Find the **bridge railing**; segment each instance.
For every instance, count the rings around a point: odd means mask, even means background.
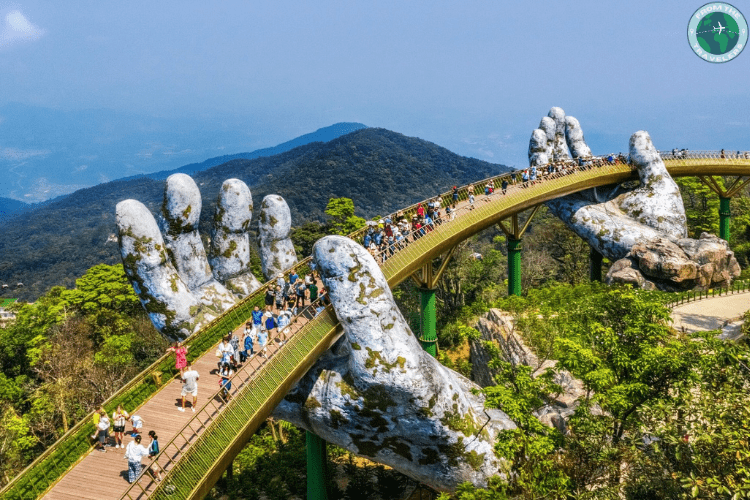
[[[8,483],[0,492],[4,498],[32,498],[41,496],[54,484],[92,448],[90,436],[94,431],[91,412],[83,418]],[[263,294],[266,288],[275,283],[271,280],[203,327],[184,343],[190,347],[188,358],[193,360],[209,351],[229,331],[235,329],[246,321],[255,305],[263,307]],[[102,404],[109,414],[120,404],[132,408],[142,405],[171,380],[177,372],[171,354],[165,354],[122,387]],[[537,167],[537,181],[554,178],[610,164],[603,155],[587,158],[585,166],[580,166],[573,159],[550,162],[557,170],[550,173],[547,165]],[[485,185],[492,182],[496,191],[500,190],[504,179],[510,185],[530,185],[533,181],[523,182],[523,169],[494,176],[460,187],[458,191],[458,202],[469,199],[469,187],[473,185],[475,196],[478,202],[483,195]],[[383,217],[395,220],[402,215],[409,220],[421,202],[424,207],[433,197]],[[721,158],[720,151],[691,151],[688,158]],[[301,276],[310,272],[311,257],[307,257],[292,268]],[[453,202],[453,190],[437,195],[443,207]],[[368,228],[364,227],[349,236],[361,242]],[[661,152],[665,159],[670,159],[671,152]]]

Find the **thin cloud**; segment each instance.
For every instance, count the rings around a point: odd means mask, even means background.
[[[5,15],[0,26],[0,50],[5,49],[15,44],[37,40],[44,35],[45,31],[31,23],[19,10],[12,10]]]

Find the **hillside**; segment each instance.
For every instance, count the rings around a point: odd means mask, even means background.
[[[381,129],[365,128],[325,143],[317,142],[298,147],[281,154],[249,160],[234,160],[198,173],[194,177],[201,190],[204,203],[201,219],[202,230],[206,232],[220,184],[227,178],[236,177],[246,182],[251,188],[256,205],[266,194],[277,193],[288,199],[295,225],[305,220],[322,219],[325,206],[330,197],[348,196],[354,200],[358,214],[366,217],[385,213],[448,189],[452,184],[462,184],[504,171],[506,167],[460,156],[429,142]],[[54,285],[70,286],[88,268],[98,263],[114,264],[120,261],[116,242],[108,241],[109,236],[115,233],[114,208],[119,201],[129,198],[142,200],[155,215],[160,208],[164,181],[142,177],[111,182],[78,191],[66,197],[17,216],[5,223],[0,223],[0,283],[24,282],[25,288],[11,292],[23,300],[33,300]]]
[[[10,216],[24,211],[30,208],[28,204],[22,202],[17,200],[8,198],[0,197],[0,221],[1,221]]]

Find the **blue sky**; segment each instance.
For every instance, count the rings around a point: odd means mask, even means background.
[[[647,129],[658,147],[750,149],[750,50],[727,64],[708,64],[692,54],[685,36],[689,17],[704,1],[616,2],[381,1],[375,2],[314,1],[240,2],[117,2],[101,1],[57,2],[0,0],[0,110],[11,103],[85,116],[89,109],[112,114],[100,144],[127,133],[135,116],[142,131],[153,127],[153,144],[161,144],[165,123],[181,123],[192,132],[168,140],[171,151],[191,151],[191,136],[204,145],[185,162],[270,146],[336,122],[353,121],[424,138],[464,155],[520,167],[525,165],[529,135],[551,106],[560,106],[579,119],[594,152],[625,151],[631,132]],[[42,160],[66,142],[63,136],[52,142],[42,133],[4,139],[0,128],[0,166],[21,158]],[[122,158],[138,152],[98,148],[94,156],[142,170]],[[750,0],[736,1],[732,4],[750,16]],[[140,138],[128,148],[146,151],[150,142]],[[0,114],[0,124],[10,128],[17,117]],[[72,172],[83,164],[59,166]]]

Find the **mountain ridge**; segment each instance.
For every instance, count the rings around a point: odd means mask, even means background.
[[[313,142],[277,155],[248,160],[236,159],[197,173],[193,176],[201,192],[203,202],[200,231],[207,235],[221,183],[228,178],[239,178],[250,186],[256,207],[267,194],[280,194],[288,200],[295,227],[309,220],[323,220],[328,198],[345,196],[353,199],[358,216],[370,217],[384,214],[449,189],[452,184],[463,184],[506,171],[507,167],[457,155],[430,142],[378,128],[364,128],[325,143]],[[165,182],[146,177],[123,179],[79,190],[65,197],[18,215],[0,225],[0,283],[24,282],[26,288],[14,292],[17,297],[26,300],[35,299],[53,285],[72,286],[75,279],[91,266],[100,263],[114,264],[120,262],[119,251],[111,236],[116,233],[114,208],[117,202],[130,198],[141,200],[156,217],[161,207]]]

